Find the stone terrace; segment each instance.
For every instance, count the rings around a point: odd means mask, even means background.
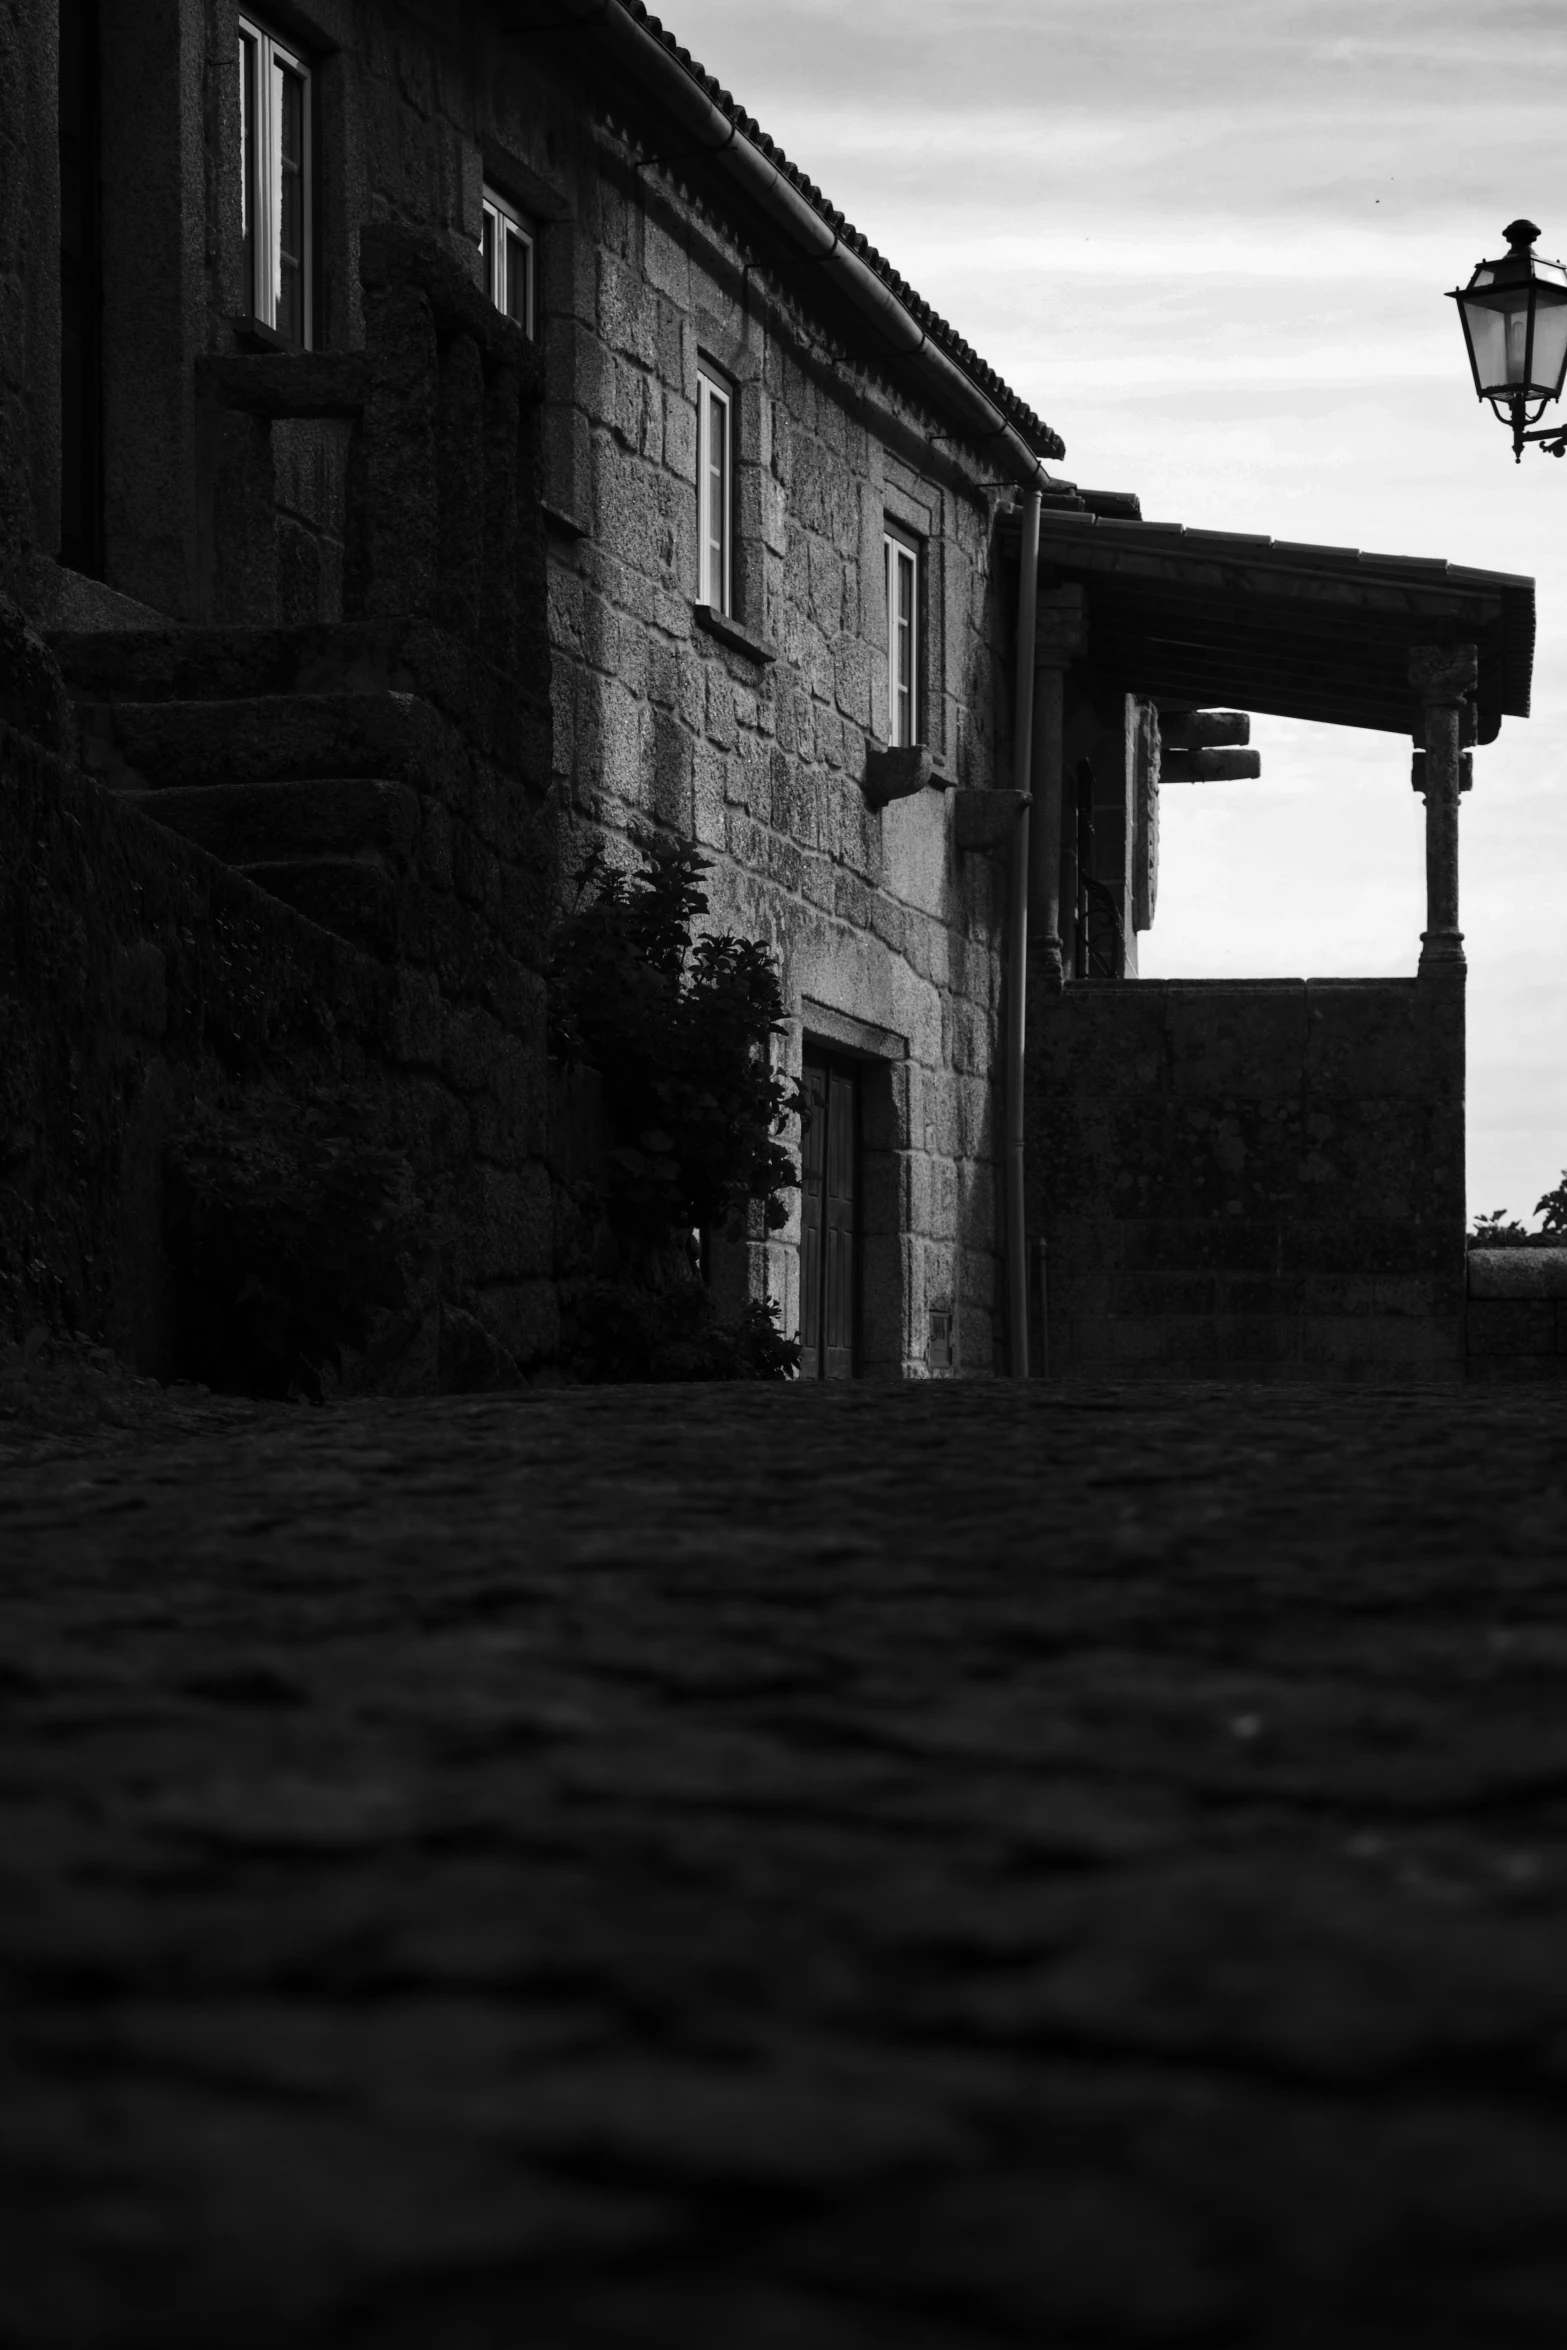
[[[0,2336],[9,2348],[279,2344],[966,2350],[973,2345],[1556,2345],[1567,2327],[1567,1511],[1561,1402],[1535,1394],[1113,1386],[581,1391],[292,1411],[134,1385],[104,1359],[48,1346],[0,1362],[1,1955],[8,2026],[0,2104]]]

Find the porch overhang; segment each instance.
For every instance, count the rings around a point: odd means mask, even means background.
[[[1494,739],[1504,715],[1528,716],[1535,628],[1533,579],[1426,560],[1047,508],[1040,519],[1041,585],[1081,584],[1086,592],[1089,666],[1131,692],[1174,708],[1223,706],[1311,721],[1419,736],[1422,716],[1408,682],[1408,652],[1416,645],[1474,643],[1479,650],[1478,731],[1482,743]]]

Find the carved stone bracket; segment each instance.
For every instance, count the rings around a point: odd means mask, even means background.
[[[1472,644],[1447,647],[1414,647],[1408,655],[1409,682],[1425,706],[1457,704],[1475,691],[1478,683],[1477,648]]]
[[[941,789],[949,788],[949,779],[935,771],[931,752],[927,746],[892,747],[869,744],[862,787],[866,803],[873,808],[882,808],[894,800],[915,795],[929,784]]]

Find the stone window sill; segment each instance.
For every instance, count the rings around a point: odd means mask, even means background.
[[[698,602],[693,605],[693,616],[697,627],[761,665],[772,664],[777,658],[776,647],[732,616],[720,612],[710,605]]]

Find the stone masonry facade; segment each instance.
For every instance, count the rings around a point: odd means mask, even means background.
[[[626,140],[597,125],[577,187],[577,309],[551,379],[570,395],[570,470],[556,493],[579,501],[583,532],[552,531],[550,580],[557,788],[577,839],[651,821],[693,838],[713,863],[711,921],[771,944],[781,963],[790,1016],[784,1061],[796,1075],[805,1039],[865,1053],[862,1361],[869,1372],[924,1371],[931,1312],[953,1314],[962,1368],[990,1368],[997,1279],[993,1070],[998,1048],[1001,866],[956,851],[947,787],[993,781],[1002,659],[990,550],[991,500],[978,462],[933,453],[928,421],[870,371],[834,361],[807,319],[746,266],[740,238],[687,191],[633,170]],[[925,597],[923,726],[931,779],[921,790],[876,806],[876,764],[887,738],[887,617],[882,535],[890,519],[922,547]],[[716,632],[697,607],[697,369],[718,369],[737,391],[737,625]],[[786,1329],[798,1323],[797,1220],[718,1277],[779,1301]]]
[[[1420,721],[1452,732],[1527,711],[1532,583],[1387,561],[1370,581],[1345,549],[1228,550],[1221,574],[1125,493],[1079,491],[1041,471],[1062,445],[649,16],[641,0],[315,0],[274,13],[230,0],[55,0],[0,23],[0,139],[10,160],[0,254],[0,591],[49,643],[76,709],[62,734],[32,735],[121,802],[386,970],[424,1014],[417,1060],[453,1111],[426,1161],[451,1217],[443,1288],[502,1374],[550,1370],[559,1347],[560,1197],[599,1148],[545,1068],[550,921],[592,851],[629,867],[643,827],[692,843],[709,864],[707,924],[765,944],[782,974],[781,1067],[853,1102],[852,1216],[817,1232],[800,1187],[782,1228],[706,1238],[720,1311],[765,1297],[792,1335],[833,1245],[852,1235],[854,1329],[832,1369],[893,1378],[1020,1368],[1042,1241],[1056,1258],[1057,1358],[1215,1367],[1319,1361],[1307,1321],[1336,1320],[1330,1368],[1436,1353],[1462,1368],[1462,999],[1442,994],[1441,1050],[1381,1099],[1365,1071],[1399,1045],[1411,998],[1403,980],[1356,995],[1344,1099],[1374,1103],[1344,1143],[1337,1209],[1322,1214],[1310,1142],[1269,1112],[1253,1163],[1261,1260],[1219,1264],[1230,1216],[1135,1038],[1161,1011],[1136,985],[1136,934],[1154,918],[1160,725],[1190,780],[1249,724],[1217,698],[1290,714],[1301,675],[1321,673],[1328,721],[1399,727],[1420,714],[1412,658],[1473,638],[1465,684]],[[1028,1206],[1002,1335],[1003,969],[1012,858],[1030,804]],[[247,78],[261,54],[284,57],[300,197],[284,333],[278,217],[242,192],[265,129]],[[1024,486],[1043,508],[1028,754],[1013,740]],[[1314,638],[1322,603],[1291,570],[1315,562],[1377,625]],[[1435,936],[1457,970],[1455,764]],[[1246,1116],[1274,1084],[1268,1013],[1231,1088]],[[1217,1067],[1235,998],[1184,995]],[[1321,1223],[1345,1262],[1297,1267],[1301,1226]],[[1164,1199],[1141,1238],[1118,1231],[1139,1184]],[[38,1198],[45,1162],[18,1143],[12,1184]],[[1400,1227],[1392,1253],[1365,1259],[1370,1224]],[[1085,1078],[1075,1048],[1090,1030],[1106,1049]]]
[[[1012,497],[996,452],[940,415],[698,156],[674,154],[656,107],[557,11],[427,9],[318,0],[279,19],[223,0],[59,0],[60,41],[96,40],[102,108],[102,538],[94,579],[58,562],[59,418],[14,419],[33,504],[12,583],[35,622],[56,632],[73,691],[95,710],[107,699],[79,640],[162,628],[282,631],[292,646],[367,617],[354,509],[393,568],[404,508],[365,481],[371,419],[326,369],[363,349],[371,320],[360,250],[367,231],[412,234],[479,288],[486,200],[508,205],[532,237],[543,508],[548,527],[547,663],[553,712],[553,789],[537,862],[564,879],[596,840],[624,863],[638,824],[692,838],[711,861],[709,924],[763,940],[779,957],[789,1015],[779,1054],[792,1075],[813,1042],[857,1065],[861,1106],[858,1368],[875,1375],[923,1374],[934,1314],[950,1336],[939,1367],[986,1371],[997,1361],[997,1060],[1005,857],[957,848],[951,791],[1005,781],[1007,610],[993,559],[996,511]],[[309,383],[258,408],[254,371],[291,367],[247,321],[236,48],[243,20],[290,42],[310,71],[313,292]],[[402,848],[344,838],[345,814],[284,845],[224,833],[209,773],[151,772],[130,760],[146,808],[361,946],[403,962],[420,918],[401,879],[428,865],[428,843]],[[698,369],[731,395],[733,580],[728,612],[714,617],[698,596]],[[886,531],[918,553],[914,749],[889,761]],[[768,1295],[798,1325],[798,1203],[790,1226],[714,1253],[721,1296]],[[482,603],[453,616],[422,590],[374,608],[453,629],[501,674],[517,674]],[[40,147],[30,235],[47,250],[59,234],[61,197]],[[456,378],[442,324],[438,431],[447,511]],[[347,761],[356,784],[418,784],[369,750]],[[23,372],[58,378],[44,302]],[[303,752],[288,774],[241,780],[318,787],[331,778]],[[99,772],[114,777],[124,718],[100,727]],[[30,62],[46,88],[58,63],[43,24]],[[539,962],[538,937],[506,943],[525,968]],[[453,841],[484,829],[448,806]],[[331,681],[355,683],[353,645]]]

